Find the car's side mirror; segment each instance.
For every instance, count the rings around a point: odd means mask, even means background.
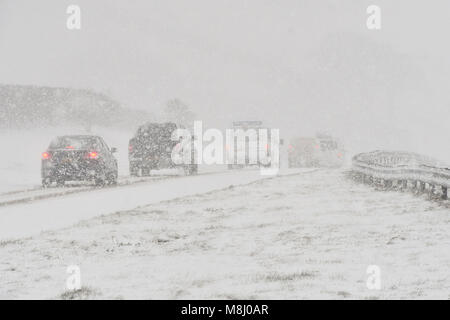
[[[111,149],[111,153],[116,153],[117,152],[117,148],[113,147]]]

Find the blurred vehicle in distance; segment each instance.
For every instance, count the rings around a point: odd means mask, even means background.
[[[344,164],[345,158],[345,150],[339,141],[329,135],[319,134],[315,137],[298,137],[290,140],[288,147],[288,164],[290,168],[301,167],[340,167]]]

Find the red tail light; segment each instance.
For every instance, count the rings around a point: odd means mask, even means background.
[[[88,157],[90,159],[98,159],[99,157],[99,156],[98,152],[92,151],[93,152],[89,152]]]
[[[128,148],[130,153],[131,152],[133,151],[133,146],[131,145],[130,144]]]
[[[43,160],[47,160],[50,159],[51,155],[50,157],[50,153],[46,152],[43,152],[42,154],[42,158]]]

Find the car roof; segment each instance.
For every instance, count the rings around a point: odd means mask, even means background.
[[[93,135],[65,135],[61,136],[56,137],[58,138],[99,138],[99,136]]]
[[[149,122],[140,126],[140,128],[155,127],[160,127],[179,126],[179,125],[173,122],[155,123],[157,122]]]

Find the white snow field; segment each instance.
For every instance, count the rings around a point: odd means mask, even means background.
[[[109,210],[98,210],[97,203],[90,203],[80,195],[66,197],[71,205],[65,208],[57,199],[52,206],[62,208],[58,215],[50,214],[37,202],[29,205],[28,218],[31,222],[24,221],[24,229],[40,223],[36,216],[42,216],[57,228],[59,224],[56,220],[79,209],[77,219],[87,219],[73,225],[24,238],[0,242],[0,298],[113,299],[308,299],[312,298],[335,299],[450,299],[450,212],[446,202],[435,202],[407,193],[376,190],[371,187],[354,183],[341,170],[316,170],[260,180],[246,172],[176,178],[144,186],[119,188],[115,191],[99,191],[93,198],[102,203],[104,195],[109,194],[115,213],[99,216]],[[67,291],[68,265],[80,266],[82,288],[77,291]],[[369,289],[366,283],[369,276],[366,272],[369,265],[377,265],[380,269],[380,290]],[[17,228],[2,226],[27,206],[21,205],[7,210],[19,210],[13,213],[2,211],[1,234]],[[223,179],[228,186],[218,191],[200,192],[220,188]],[[148,195],[147,204],[140,197],[144,194]],[[157,185],[168,186],[161,192]],[[128,210],[130,205],[142,206]],[[93,211],[85,211],[92,204]],[[76,221],[70,218],[65,224]],[[174,199],[175,192],[180,198]]]

